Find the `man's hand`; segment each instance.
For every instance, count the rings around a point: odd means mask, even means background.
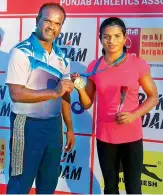
[[[65,150],[66,152],[70,152],[74,146],[75,144],[75,138],[73,130],[69,130],[68,132],[67,130],[66,136],[67,142],[66,143]]]
[[[128,112],[121,112],[117,114],[116,119],[117,123],[120,124],[127,124],[131,123],[138,118],[136,116],[134,113]]]
[[[74,85],[72,81],[67,79],[63,80],[61,80],[58,84],[55,90],[56,90],[56,91],[61,98],[66,92],[67,94],[71,93],[74,88]]]
[[[72,81],[74,82],[75,80],[76,79],[80,77],[80,74],[78,73],[74,73],[70,75]]]

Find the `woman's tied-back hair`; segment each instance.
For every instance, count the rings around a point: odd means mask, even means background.
[[[55,3],[51,2],[52,3],[46,3],[44,4],[40,7],[38,15],[36,19],[36,21],[37,23],[42,16],[42,12],[44,8],[50,8],[59,9],[62,13],[63,11],[64,16],[64,20],[63,23],[65,21],[66,17],[66,13],[64,9],[59,3]]]
[[[100,30],[99,37],[102,42],[102,36],[104,31],[106,27],[112,26],[116,26],[120,28],[121,28],[122,32],[125,37],[126,33],[126,28],[125,23],[119,18],[115,17],[112,17],[105,19],[102,23],[100,27]],[[127,47],[124,45],[123,51],[125,52],[127,51]],[[105,51],[106,50],[102,49],[102,54],[105,55]]]

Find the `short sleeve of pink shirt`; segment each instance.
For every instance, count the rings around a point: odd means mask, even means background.
[[[98,60],[93,60],[88,66],[87,71],[85,72],[89,73],[93,71],[96,63],[97,61]],[[94,75],[93,75],[89,77],[93,82],[94,80]]]
[[[146,61],[142,59],[137,57],[137,62],[138,60],[137,64],[137,68],[139,73],[139,79],[149,72],[150,70],[150,68]]]
[[[126,98],[122,106],[121,112],[131,112],[138,109],[139,105],[138,94],[140,85],[139,83],[139,79],[149,72],[150,68],[148,64],[142,59],[138,57],[134,56],[130,54],[127,54],[127,59],[123,63],[116,67],[110,67],[105,63],[104,58],[101,59],[101,63],[98,67],[98,71],[108,67],[106,71],[99,73],[89,77],[95,84],[98,98],[97,107],[97,115],[96,136],[99,140],[110,143],[115,143],[113,144],[132,142],[138,140],[142,138],[142,126],[141,117],[132,123],[128,124],[118,125],[115,120],[115,117],[117,113],[118,108],[120,104],[120,95],[121,97],[120,88],[123,86],[127,86],[128,90]],[[87,72],[92,72],[95,66],[97,60],[94,60],[88,65]]]

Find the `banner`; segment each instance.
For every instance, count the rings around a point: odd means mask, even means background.
[[[0,139],[0,173],[5,173],[3,171],[5,166],[5,162],[6,148],[6,140]]]
[[[7,0],[1,0],[0,5],[0,11],[7,11]]]
[[[155,80],[155,82],[157,86],[159,97],[159,102],[149,113],[145,114],[142,118],[142,124],[144,132],[144,138],[147,139],[159,140],[163,140],[163,117],[162,113],[163,107],[163,92],[162,85],[163,81],[161,80]],[[146,98],[146,94],[145,96],[144,92],[140,91],[139,95],[139,99],[140,103],[144,102]]]
[[[127,38],[126,45],[130,54],[139,56],[148,62],[151,68],[151,74],[157,86],[159,95],[159,103],[148,113],[142,117],[144,138],[144,157],[142,177],[142,189],[144,194],[157,194],[163,192],[163,125],[163,91],[162,87],[163,75],[163,0],[60,0],[56,0],[66,9],[67,17],[60,34],[55,43],[66,53],[67,57],[71,58],[71,73],[76,72],[85,73],[88,65],[91,61],[100,57],[102,48],[99,38],[99,29],[100,25],[105,18],[113,16],[118,16],[125,22],[127,29]],[[6,186],[9,178],[9,164],[10,154],[9,150],[10,132],[10,124],[9,117],[11,110],[12,103],[9,94],[8,88],[5,84],[6,75],[9,53],[10,49],[19,42],[29,37],[31,33],[36,27],[36,16],[40,7],[44,3],[49,2],[49,0],[21,1],[23,0],[0,0],[0,193],[5,193]],[[76,89],[71,95],[71,106],[74,132],[76,136],[76,145],[70,153],[65,153],[63,150],[60,167],[60,175],[56,191],[60,193],[100,194],[103,193],[104,185],[96,148],[95,127],[94,120],[96,116],[95,110],[92,106],[89,110],[84,110],[80,103]],[[121,192],[125,192],[123,173],[121,168],[119,178],[119,185]],[[141,88],[139,94],[139,99],[140,103],[144,103],[146,96]],[[64,125],[64,134],[67,131]],[[35,189],[35,181],[32,188]]]
[[[68,14],[73,14],[71,13],[78,15],[82,13],[87,13],[88,15],[95,14],[99,13],[97,14],[120,13],[131,14],[131,15],[136,13],[143,14],[150,14],[148,13],[154,14],[158,13],[162,14],[163,6],[163,0],[59,0],[54,1],[57,2],[61,4],[65,9]],[[36,0],[32,2],[31,1],[11,0],[0,0],[2,1],[1,10],[0,11],[3,11],[9,14],[29,14],[27,15],[37,14],[40,6],[44,3],[50,2],[47,0]],[[7,11],[6,8],[6,4],[7,6]]]
[[[141,184],[143,193],[148,194],[162,194],[163,186],[163,174],[162,176],[163,168],[163,155],[162,144],[156,144],[148,142],[144,142],[144,146],[145,150],[144,155],[144,159],[142,171]],[[123,173],[123,169],[121,164],[119,178],[119,189],[123,192],[125,191],[124,178]],[[104,186],[104,183],[103,178],[99,169],[98,173],[99,171],[98,175],[100,175],[100,182],[101,186],[100,186],[103,190]],[[158,151],[154,151],[154,147],[155,145]]]

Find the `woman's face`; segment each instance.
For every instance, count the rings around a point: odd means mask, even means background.
[[[126,41],[126,38],[123,33],[121,28],[117,26],[110,26],[106,27],[103,31],[101,42],[106,53],[113,53],[122,52]]]

